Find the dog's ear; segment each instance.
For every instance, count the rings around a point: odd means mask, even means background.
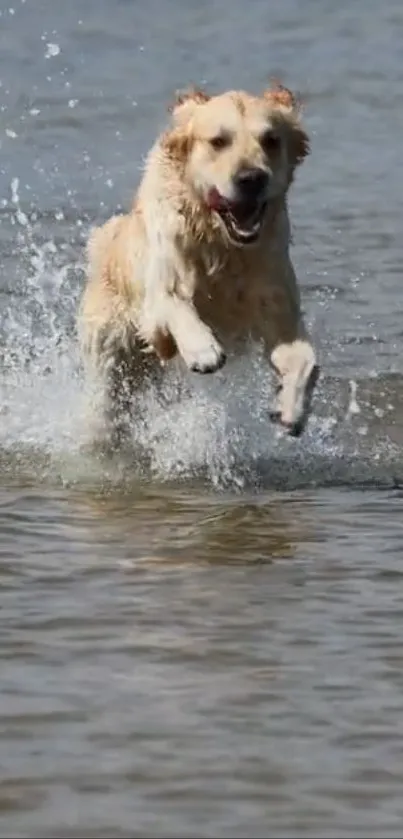
[[[294,166],[300,165],[310,152],[310,141],[308,136],[304,129],[298,124],[291,126],[289,140],[290,159]]]
[[[284,86],[279,82],[274,80],[269,87],[264,91],[263,96],[264,100],[276,111],[282,116],[286,124],[287,131],[290,161],[293,167],[299,165],[310,152],[310,144],[308,136],[301,124],[301,120],[302,105],[300,99],[291,90]]]
[[[173,122],[173,127],[166,132],[164,140],[165,146],[170,156],[178,162],[183,163],[186,159],[189,153],[192,143],[192,117],[197,107],[206,103],[211,97],[201,89],[191,88],[177,93],[173,102],[167,110],[172,114]]]
[[[184,125],[191,117],[194,112],[195,108],[199,105],[205,104],[211,97],[204,91],[200,89],[192,87],[184,91],[177,92],[173,102],[168,108],[168,110],[172,115],[175,125]]]
[[[263,96],[266,101],[273,106],[298,116],[301,110],[301,104],[297,96],[289,89],[276,80],[273,80],[268,88],[264,91]]]

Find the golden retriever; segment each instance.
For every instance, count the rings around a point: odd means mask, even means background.
[[[178,96],[171,110],[171,123],[152,148],[130,213],[114,217],[91,233],[88,245],[88,276],[80,306],[79,333],[84,362],[101,386],[103,416],[114,426],[133,398],[150,362],[165,363],[178,355],[190,370],[210,374],[222,368],[227,354],[243,352],[250,340],[261,343],[269,365],[279,379],[277,398],[271,417],[297,436],[304,430],[319,369],[303,320],[297,282],[289,254],[290,236],[287,196],[296,168],[309,152],[309,140],[301,124],[299,104],[288,88],[275,84],[258,96],[236,90],[213,96],[195,89]]]

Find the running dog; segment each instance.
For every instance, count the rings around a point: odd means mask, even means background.
[[[133,400],[151,362],[160,366],[178,356],[189,370],[202,374],[213,373],[223,367],[228,353],[244,352],[250,340],[261,344],[269,367],[278,378],[277,399],[270,417],[296,436],[304,431],[319,370],[314,349],[304,324],[297,281],[289,254],[290,236],[287,195],[296,170],[309,152],[309,139],[301,123],[300,105],[288,88],[275,84],[258,96],[236,90],[213,96],[196,89],[177,96],[171,111],[171,123],[153,145],[130,213],[114,217],[91,233],[88,244],[88,274],[78,316],[81,348],[88,374],[95,375],[102,392],[102,414],[113,428],[119,426],[119,418]]]

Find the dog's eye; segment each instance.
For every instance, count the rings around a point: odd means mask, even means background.
[[[261,138],[261,145],[264,151],[268,154],[273,153],[279,150],[281,142],[280,137],[276,134],[269,130],[264,133]]]
[[[229,146],[231,139],[229,135],[225,133],[222,133],[210,138],[210,144],[214,150],[219,151]]]

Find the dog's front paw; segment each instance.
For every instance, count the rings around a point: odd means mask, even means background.
[[[191,371],[203,374],[213,373],[222,368],[226,361],[226,355],[217,340],[212,335],[209,342],[203,345],[195,346],[186,350],[182,353],[185,363]]]
[[[272,355],[272,364],[280,379],[275,406],[270,415],[271,420],[280,424],[287,429],[291,436],[297,437],[302,434],[306,426],[311,410],[312,397],[319,377],[320,368],[317,363],[314,350],[307,340],[297,340],[289,344],[280,344],[274,351]]]
[[[300,437],[304,431],[310,414],[313,394],[320,374],[320,367],[316,363],[312,368],[304,384],[304,388],[302,394],[295,381],[285,378],[282,384],[278,386],[276,404],[274,408],[270,413],[270,420],[275,423],[280,424],[287,429],[290,436],[296,437]]]

